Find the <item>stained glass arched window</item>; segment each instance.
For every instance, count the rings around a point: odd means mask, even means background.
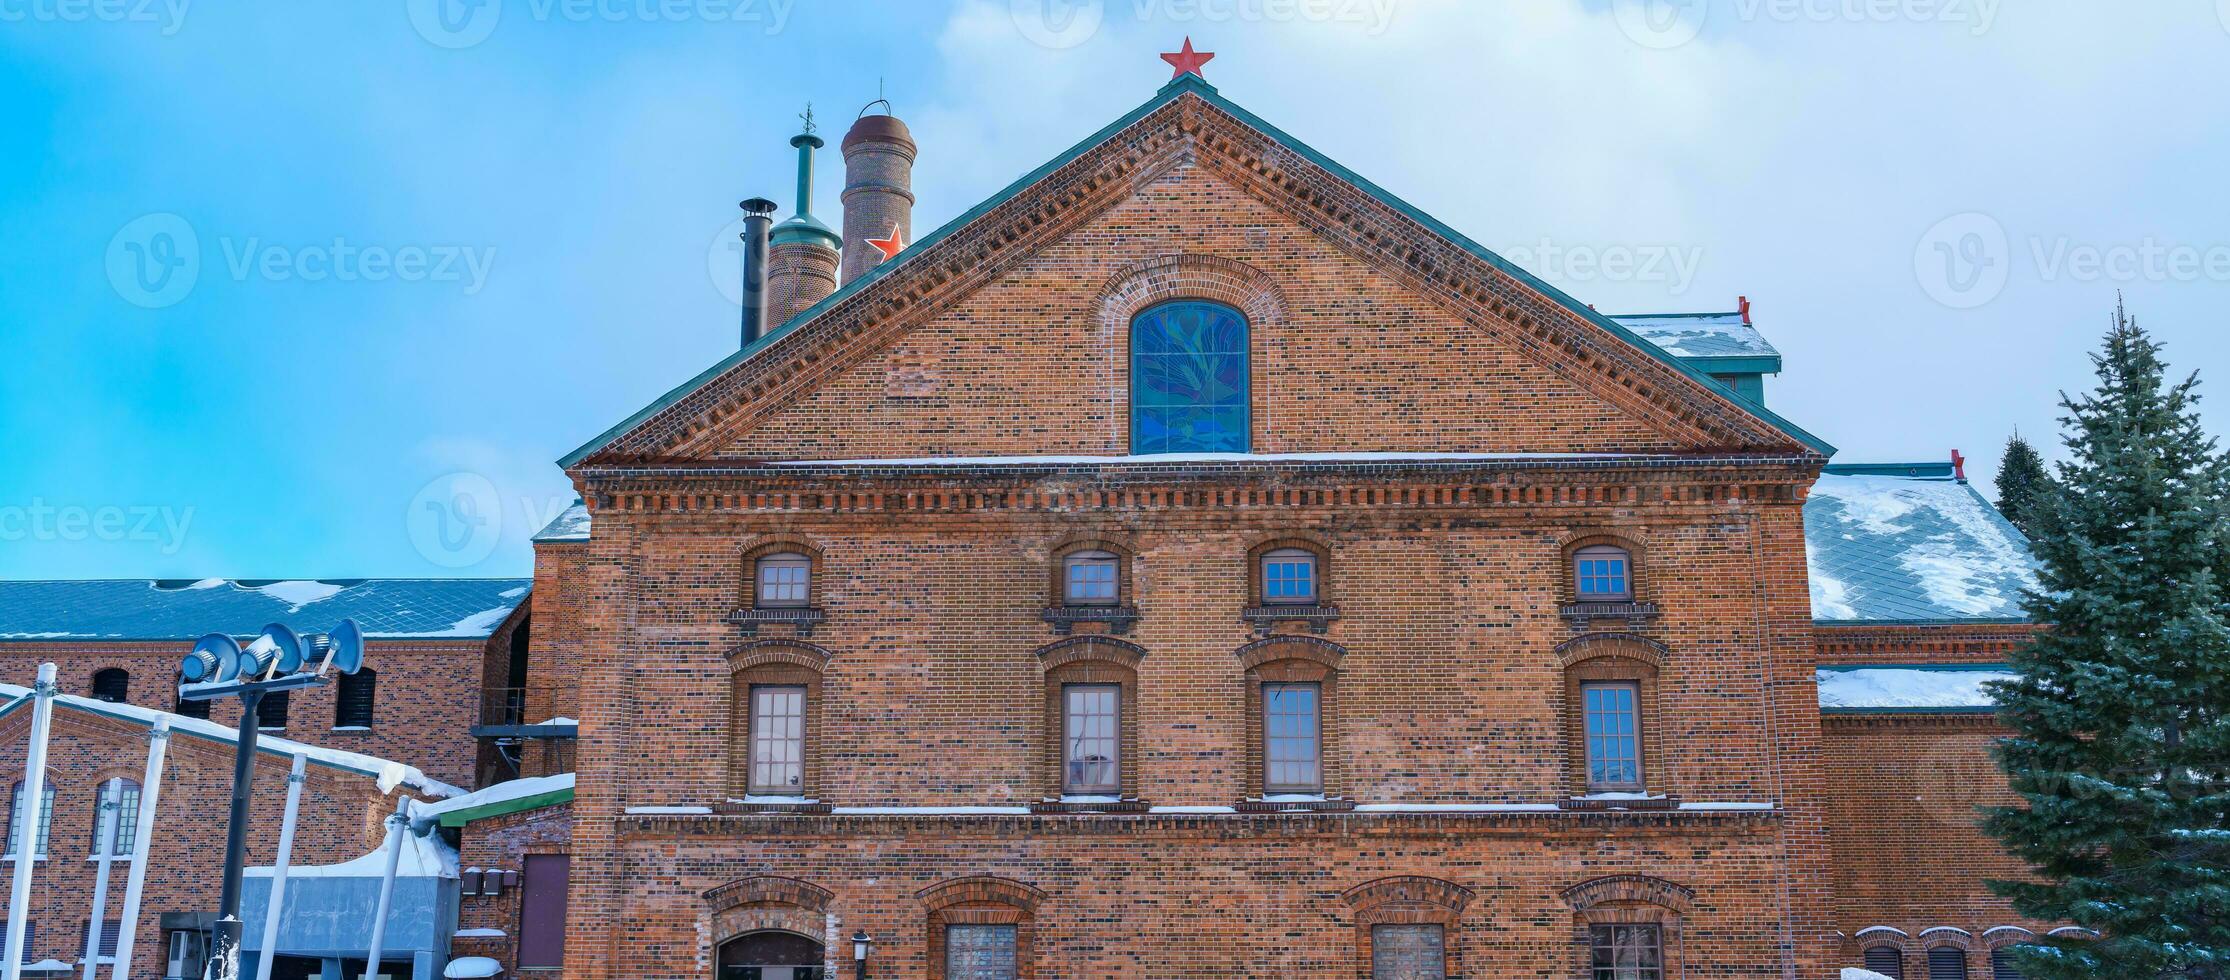
[[[1205,301],[1174,301],[1150,307],[1133,319],[1131,343],[1131,451],[1135,454],[1219,452],[1249,452],[1249,400],[1248,325],[1243,315],[1231,307]]]

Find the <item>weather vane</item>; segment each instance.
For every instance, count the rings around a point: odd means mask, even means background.
[[[807,134],[815,133],[817,128],[813,120],[813,116],[811,103],[807,102],[805,111],[799,115],[803,122],[803,132]]]

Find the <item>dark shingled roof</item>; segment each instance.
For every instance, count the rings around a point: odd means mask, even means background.
[[[1949,463],[1884,465],[1830,465],[1814,487],[1804,509],[1813,618],[1822,623],[2024,621],[2021,593],[2039,586],[2027,539],[1966,483],[1954,478]]]

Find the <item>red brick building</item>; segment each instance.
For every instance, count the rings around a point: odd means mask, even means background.
[[[1822,716],[1822,650],[1872,642],[1878,654],[1828,666],[1990,659],[2019,629],[1963,626],[1971,612],[1884,626],[1869,589],[1936,584],[1854,578],[1826,597],[1806,551],[1807,500],[1833,448],[1764,408],[1761,377],[1781,368],[1747,314],[1611,319],[1543,284],[1187,78],[944,228],[829,288],[797,267],[839,267],[798,218],[777,228],[769,300],[780,326],[563,461],[586,503],[538,543],[536,663],[565,665],[536,700],[579,722],[578,790],[550,819],[570,821],[567,978],[832,976],[867,932],[875,975],[902,977],[1829,977],[1897,929],[1901,970],[1923,970],[1935,945],[1955,945],[1978,973],[2014,922],[1979,879],[2015,870],[1945,804],[1917,840],[1906,803],[1876,804],[1885,777],[1943,754],[1947,771],[1989,786],[1986,703],[1905,711],[1944,694],[1926,680]],[[1973,496],[1947,472],[1904,476]],[[846,195],[891,173],[888,153]]]

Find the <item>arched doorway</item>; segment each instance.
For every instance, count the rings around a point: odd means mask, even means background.
[[[826,977],[823,946],[810,938],[795,933],[778,931],[760,931],[739,936],[719,946],[717,980],[822,980]]]

